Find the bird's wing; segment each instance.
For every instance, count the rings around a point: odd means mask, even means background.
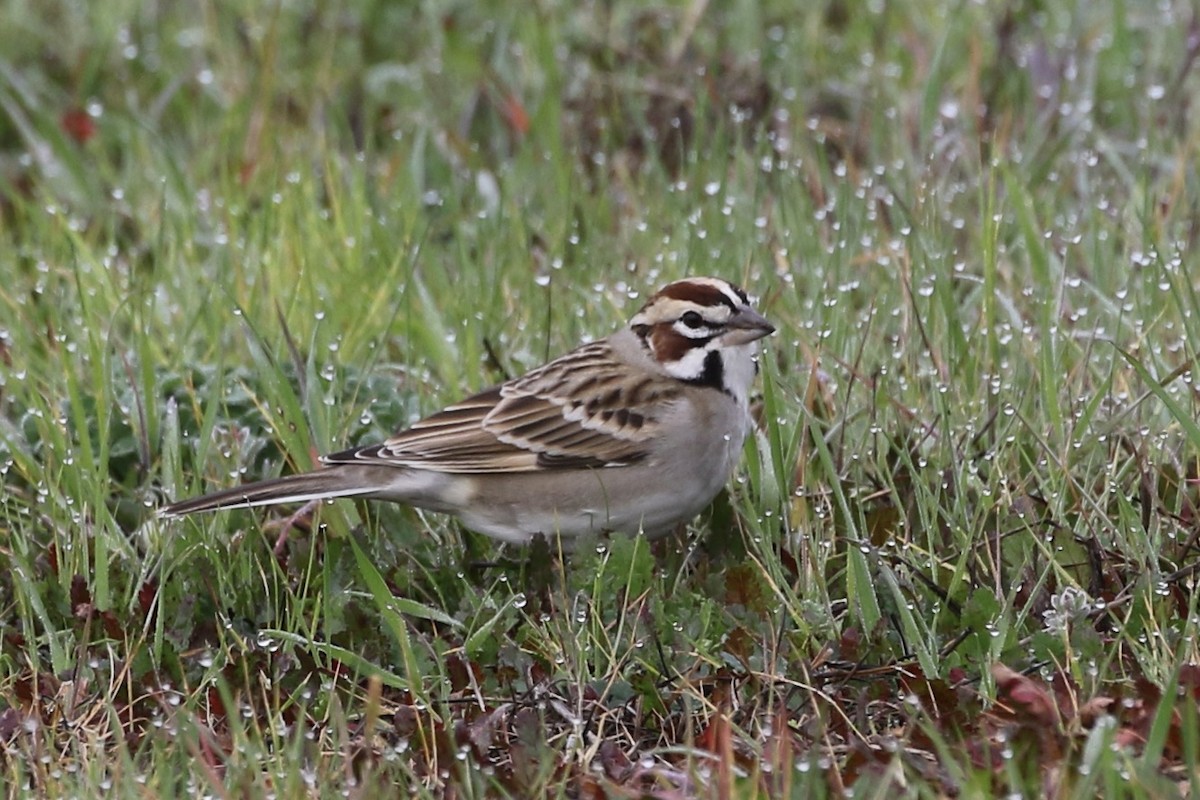
[[[519,378],[463,400],[419,422],[382,443],[325,457],[326,464],[355,463],[415,468],[452,473],[502,473],[617,466],[643,461],[661,430],[662,420],[679,397],[679,388],[669,379],[634,369],[616,358],[607,342],[601,341],[583,346]]]

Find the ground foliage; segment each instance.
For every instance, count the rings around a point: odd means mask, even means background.
[[[1186,4],[880,3],[473,4],[7,3],[0,6],[0,567],[0,770],[10,795],[373,796],[382,790],[451,797],[1167,796],[1190,793],[1200,751],[1196,592],[1200,434],[1191,371],[1200,315],[1190,254],[1197,232],[1195,89],[1200,22]],[[687,273],[718,273],[744,283],[780,328],[763,359],[758,432],[739,478],[700,521],[663,542],[594,540],[566,559],[547,542],[507,551],[431,514],[359,503],[161,523],[152,512],[162,499],[313,464],[316,453],[378,438],[447,402],[618,325],[656,284]]]

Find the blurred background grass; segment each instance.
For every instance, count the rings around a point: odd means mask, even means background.
[[[1188,3],[636,3],[150,3],[0,3],[0,565],[0,738],[5,778],[16,793],[369,794],[392,784],[427,793],[601,796],[650,790],[771,796],[850,792],[1159,796],[1196,765],[1196,399],[1188,372],[1197,340],[1195,63],[1200,27]],[[423,414],[620,325],[659,284],[686,274],[718,274],[744,284],[779,328],[763,361],[763,430],[728,498],[667,547],[605,543],[547,579],[535,566],[546,554],[515,554],[524,568],[476,571],[472,563],[508,555],[433,514],[342,502],[275,552],[269,514],[236,512],[162,526],[151,518],[160,500],[313,464],[314,454],[379,438]],[[1029,685],[992,678],[997,663],[1029,671]]]

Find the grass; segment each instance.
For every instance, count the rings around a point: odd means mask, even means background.
[[[9,795],[367,796],[398,787],[416,796],[957,796],[1158,797],[1187,793],[1198,764],[1197,476],[1200,436],[1192,379],[1200,312],[1192,264],[1197,196],[1193,11],[1183,3],[846,4],[835,0],[797,10],[785,3],[565,4],[278,4],[0,4],[0,566],[0,771]],[[618,327],[660,283],[686,274],[718,274],[744,284],[779,328],[762,362],[761,427],[728,494],[684,533],[664,543],[596,541],[575,557],[501,549],[438,515],[372,504],[335,503],[276,548],[276,512],[233,512],[162,524],[152,512],[164,500],[313,465],[316,454],[380,438],[451,401]]]

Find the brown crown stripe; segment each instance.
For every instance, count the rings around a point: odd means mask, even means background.
[[[714,307],[722,304],[734,310],[734,304],[726,294],[714,285],[689,281],[680,281],[666,286],[658,293],[657,297],[664,297],[677,300],[690,302],[702,306]]]

